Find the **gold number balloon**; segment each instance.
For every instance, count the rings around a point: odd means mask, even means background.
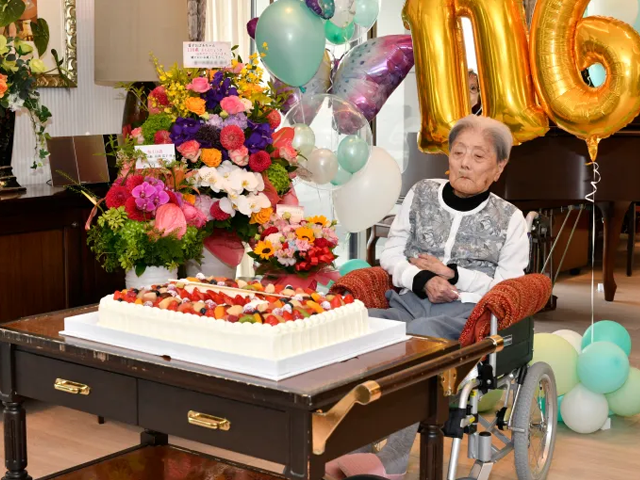
[[[640,36],[631,26],[612,18],[598,17],[581,18],[590,0],[537,0],[532,22],[530,48],[534,82],[538,97],[547,115],[563,129],[587,141],[592,159],[596,158],[598,141],[612,135],[632,121],[640,112]],[[602,86],[594,89],[585,84],[580,72],[594,63],[601,63],[607,72],[606,80]]]
[[[541,108],[536,104],[530,69],[526,30],[522,0],[406,0],[403,14],[405,22],[412,33],[422,119],[422,126],[419,143],[421,150],[431,152],[448,151],[447,139],[450,129],[457,120],[471,113],[469,102],[468,79],[460,19],[464,15],[470,18],[473,25],[484,114],[507,124],[511,128],[516,144],[544,135],[548,129],[548,121]]]

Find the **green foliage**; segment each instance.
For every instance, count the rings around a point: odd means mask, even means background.
[[[0,0],[0,28],[5,27],[17,21],[21,17],[25,10],[26,6],[23,0]]]
[[[172,269],[192,259],[198,260],[202,259],[203,239],[211,233],[211,229],[199,230],[192,226],[188,226],[185,234],[180,240],[174,235],[160,237],[154,232],[150,223],[130,220],[125,211],[124,206],[117,209],[110,209],[102,215],[88,233],[88,243],[92,251],[102,264],[106,271],[111,272],[120,268],[126,271],[134,269],[141,274],[145,268],[151,266],[164,267]]]
[[[156,115],[152,115],[146,120],[142,126],[142,133],[144,137],[144,143],[148,145],[154,145],[154,137],[157,132],[163,130],[169,131],[173,124],[173,120],[171,116],[164,114],[160,114]]]
[[[45,19],[40,18],[35,21],[32,21],[31,24],[32,31],[34,35],[34,42],[36,46],[39,56],[45,55],[50,38],[49,27]]]
[[[286,168],[279,163],[275,162],[266,170],[267,177],[276,189],[279,195],[285,194],[290,188],[290,182],[289,175]]]
[[[259,229],[259,225],[255,224],[250,224],[247,220],[247,218],[242,215],[236,215],[224,221],[213,221],[208,223],[215,229],[223,229],[237,233],[240,238],[243,242],[248,242],[255,239]]]

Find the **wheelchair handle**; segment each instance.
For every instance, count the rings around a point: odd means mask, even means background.
[[[367,381],[357,386],[338,402],[326,413],[320,412],[314,413],[312,418],[313,448],[314,454],[319,455],[323,454],[329,438],[355,404],[367,405],[376,401],[386,395],[390,394],[446,372],[455,371],[451,379],[452,383],[457,385],[455,370],[460,367],[470,366],[469,371],[484,357],[489,354],[502,351],[504,347],[504,339],[497,334],[482,341],[432,360],[389,375],[376,380]],[[451,395],[453,389],[451,385],[445,394]]]

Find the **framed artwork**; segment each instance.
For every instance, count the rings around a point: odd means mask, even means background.
[[[71,85],[66,84],[58,73],[45,75],[38,79],[37,86],[42,87],[76,87],[78,78],[77,61],[77,33],[76,0],[21,0],[25,5],[24,11],[18,20],[4,28],[0,28],[0,34],[19,38],[26,42],[33,42],[37,46],[37,41],[48,37],[48,45],[46,49],[34,48],[34,55],[38,55],[49,69],[54,69],[55,61],[51,51],[55,49],[59,58],[64,60],[62,66],[67,72]],[[41,26],[44,22],[37,23],[39,19],[44,19],[48,28],[44,33]],[[35,28],[40,29],[34,33]],[[37,54],[40,49],[42,54]]]

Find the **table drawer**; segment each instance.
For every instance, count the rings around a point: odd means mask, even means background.
[[[16,390],[19,395],[94,414],[135,425],[137,420],[136,382],[134,378],[79,365],[60,361],[37,355],[18,351],[15,355],[16,369]]]
[[[139,425],[145,428],[177,436],[282,464],[288,463],[288,416],[285,412],[248,404],[241,402],[164,385],[148,381],[140,380],[138,384],[139,414]]]

